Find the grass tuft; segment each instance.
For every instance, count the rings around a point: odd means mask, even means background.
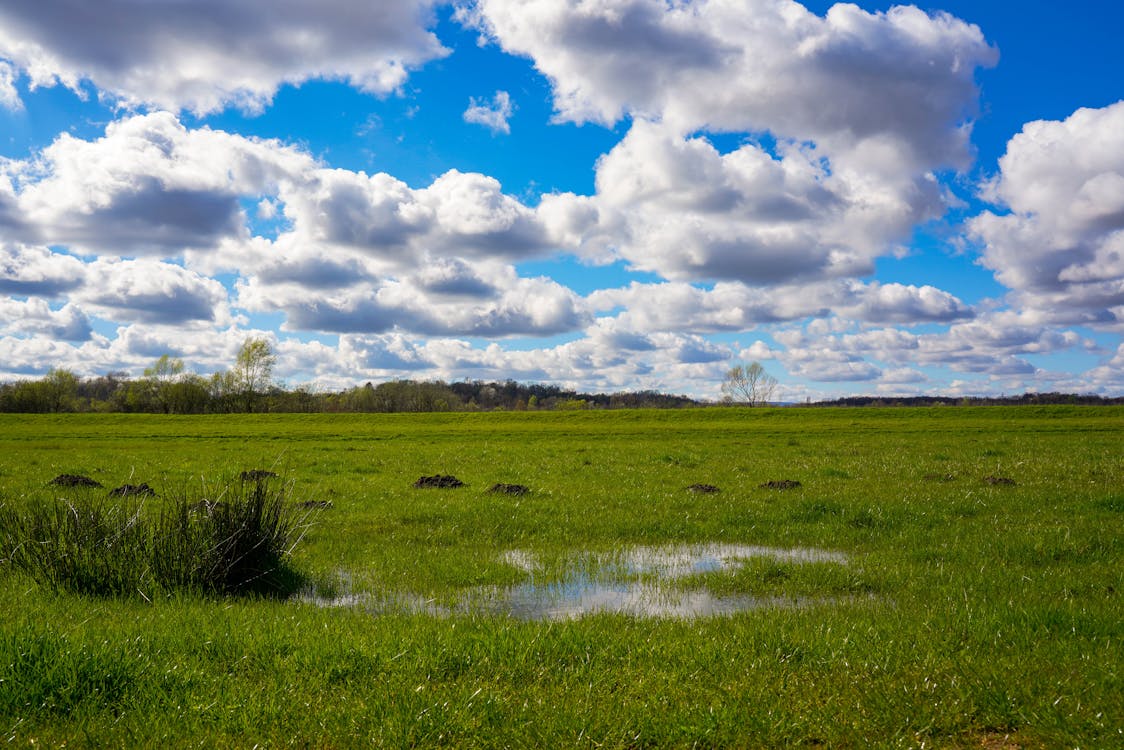
[[[143,598],[180,591],[214,594],[253,594],[287,596],[299,589],[303,579],[289,564],[291,548],[299,539],[305,516],[299,518],[288,500],[289,486],[236,480],[213,492],[202,491],[219,499],[211,501],[187,492],[166,499],[158,509],[135,495],[105,498],[83,491],[23,509],[0,506],[0,560],[24,571],[51,590],[107,597],[138,596]]]

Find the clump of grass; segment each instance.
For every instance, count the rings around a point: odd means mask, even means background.
[[[791,562],[761,558],[746,561],[734,570],[715,573],[704,573],[682,579],[679,583],[686,587],[703,586],[719,596],[740,595],[814,597],[849,596],[869,594],[878,588],[863,572],[842,564],[829,562]]]
[[[202,492],[218,498],[212,501],[187,491],[165,499],[162,505],[136,497],[108,498],[82,491],[23,509],[0,506],[0,560],[25,571],[48,589],[100,596],[150,596],[182,591],[215,594],[291,595],[301,586],[302,578],[290,564],[290,552],[299,540],[306,516],[298,517],[288,500],[289,486],[258,481],[234,481],[210,493],[204,484]]]

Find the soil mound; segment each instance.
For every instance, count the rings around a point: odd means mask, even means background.
[[[785,479],[783,480],[771,480],[759,485],[759,487],[763,489],[782,490],[788,490],[798,488],[802,486],[802,482],[795,480]]]
[[[982,480],[985,482],[992,485],[1005,486],[1015,486],[1017,483],[1011,478],[1000,476],[987,476]]]
[[[453,475],[439,475],[423,476],[414,482],[413,487],[420,489],[430,488],[435,489],[446,489],[464,487],[464,483]]]
[[[254,469],[252,470],[243,471],[240,476],[242,481],[258,481],[269,478],[274,478],[279,477],[277,473],[268,470],[258,469]]]
[[[90,487],[99,488],[103,486],[100,483],[88,477],[82,475],[66,474],[60,474],[50,481],[48,485],[67,487]]]
[[[150,497],[155,495],[155,491],[146,482],[139,485],[125,484],[110,491],[110,496],[115,497],[142,496]]]
[[[518,484],[496,483],[489,488],[488,492],[498,494],[504,494],[508,495],[521,496],[526,494],[530,491],[528,487],[524,485]]]
[[[686,490],[693,493],[706,494],[712,494],[720,492],[720,488],[714,485],[698,483],[687,486]]]

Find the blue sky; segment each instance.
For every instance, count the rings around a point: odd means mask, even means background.
[[[650,389],[715,398],[725,369],[755,359],[779,379],[785,400],[864,394],[992,394],[1042,390],[1124,394],[1124,52],[1113,36],[1124,20],[1115,2],[966,2],[842,5],[754,0],[480,0],[476,2],[156,2],[105,0],[77,12],[69,2],[12,0],[0,8],[0,380],[37,376],[58,365],[85,375],[139,371],[167,352],[203,374],[227,367],[247,336],[266,336],[279,354],[278,373],[287,383],[330,389],[401,377],[535,380],[600,391]]]

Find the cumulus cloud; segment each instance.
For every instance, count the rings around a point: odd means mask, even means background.
[[[32,86],[64,85],[79,92],[85,80],[130,106],[147,104],[172,110],[188,109],[198,113],[213,112],[231,104],[253,111],[267,104],[280,86],[316,79],[341,80],[368,93],[385,94],[400,88],[410,70],[447,53],[428,27],[432,21],[432,0],[357,5],[349,0],[323,0],[314,4],[297,0],[246,0],[239,2],[150,3],[133,0],[102,0],[96,3],[12,0],[0,6],[0,57],[27,74]]]
[[[23,108],[22,102],[17,91],[15,84],[18,74],[16,69],[9,63],[0,60],[0,106],[10,110],[19,110]]]
[[[11,334],[41,334],[53,339],[77,342],[87,341],[91,338],[92,330],[89,320],[83,311],[74,305],[68,304],[57,310],[51,308],[43,299],[31,298],[25,301],[0,298],[0,331]]]
[[[198,275],[177,265],[145,259],[125,261],[99,259],[86,267],[86,284],[70,296],[93,311],[110,319],[158,324],[221,323],[229,321],[227,290],[218,281]]]
[[[999,164],[1000,172],[986,190],[984,196],[1011,209],[1006,215],[986,211],[970,221],[970,230],[983,245],[981,262],[996,273],[997,280],[1015,291],[1018,303],[1027,309],[1045,311],[1070,322],[1119,325],[1124,304],[1124,101],[1102,109],[1080,109],[1062,121],[1037,121],[1026,124],[1021,132],[1012,138]]]
[[[923,323],[947,323],[973,317],[973,310],[949,292],[927,285],[920,286],[873,282],[867,285],[851,282],[846,285],[847,289],[855,298],[852,304],[844,303],[839,306],[839,311],[846,316],[867,322],[878,323],[916,324]]]
[[[871,272],[873,258],[885,251],[888,243],[904,236],[920,218],[935,214],[940,205],[932,188],[930,199],[911,206],[893,190],[875,190],[851,173],[830,171],[811,148],[787,144],[778,158],[749,143],[723,156],[703,138],[679,138],[658,125],[637,121],[624,139],[597,163],[597,202],[601,220],[621,227],[615,251],[639,270],[656,272],[669,279],[734,279],[763,284],[803,278],[843,277]]]
[[[711,332],[745,330],[761,325],[837,315],[867,323],[894,323],[906,325],[947,322],[970,319],[975,312],[953,295],[933,287],[842,280],[799,285],[781,285],[769,288],[755,287],[733,282],[719,283],[708,289],[681,282],[646,284],[635,282],[624,288],[597,290],[588,296],[590,307],[599,312],[620,311],[617,316],[635,331],[658,331]]]
[[[445,259],[522,259],[546,253],[551,248],[549,231],[536,210],[503,193],[500,183],[489,176],[452,170],[436,178],[429,186],[416,190],[384,172],[373,175],[336,169],[313,169],[281,186],[279,197],[291,229],[279,235],[273,247],[282,257],[313,256],[340,262],[352,257],[372,274],[404,275],[420,267],[444,264]]]
[[[654,123],[636,121],[625,138],[598,162],[594,208],[582,210],[580,201],[564,214],[555,206],[548,207],[556,233],[577,238],[582,249],[589,234],[593,258],[603,253],[606,235],[611,235],[614,252],[640,270],[656,272],[668,279],[735,279],[756,284],[773,284],[792,280],[858,276],[873,272],[873,260],[904,239],[918,222],[940,215],[943,205],[937,183],[926,174],[891,180],[844,167],[835,168],[814,146],[787,142],[778,144],[776,156],[752,142],[724,155],[702,137],[683,138]]]
[[[572,121],[612,123],[627,115],[662,120],[679,130],[771,131],[783,137],[819,142],[835,155],[847,154],[874,163],[964,166],[969,155],[966,123],[976,106],[975,68],[995,63],[997,56],[978,28],[945,14],[928,15],[914,7],[895,7],[884,13],[869,13],[851,4],[837,4],[822,18],[792,0],[713,0],[701,3],[667,3],[662,0],[616,0],[599,4],[566,0],[480,0],[460,17],[476,25],[508,52],[529,57],[552,84],[558,118]]]
[[[495,133],[510,134],[510,126],[508,121],[514,110],[508,91],[498,90],[491,101],[485,100],[479,100],[475,97],[471,97],[469,106],[463,114],[464,122],[485,126]]]
[[[0,243],[0,294],[41,296],[47,298],[56,298],[82,285],[85,276],[83,262],[71,256],[53,252],[46,247],[25,245],[13,243]]]
[[[255,277],[239,284],[239,305],[249,310],[285,312],[287,329],[348,333],[381,333],[396,330],[417,334],[444,336],[455,335],[494,338],[534,335],[547,336],[579,329],[589,317],[581,298],[568,289],[547,278],[522,278],[509,266],[486,266],[473,271],[461,262],[450,261],[439,267],[410,276],[314,294],[300,284],[265,284]]]
[[[1039,378],[1047,375],[1025,357],[1029,355],[1046,355],[1075,350],[1094,350],[1095,344],[1077,333],[1033,324],[1017,313],[1001,311],[980,315],[972,320],[953,324],[946,330],[918,333],[896,328],[856,328],[856,322],[823,320],[774,332],[773,337],[782,347],[773,353],[791,373],[821,381],[854,381],[875,380],[889,385],[923,381],[916,373],[919,367],[985,375],[991,378]]]
[[[69,245],[80,253],[122,256],[153,255],[173,258],[190,249],[214,249],[225,237],[245,235],[245,223],[238,196],[277,191],[279,183],[314,167],[309,155],[273,141],[251,139],[205,128],[190,130],[167,112],[129,118],[109,124],[103,137],[88,142],[63,133],[32,162],[18,165],[15,202],[35,236],[46,242]]]
[[[557,118],[568,121],[612,123],[632,117],[629,134],[598,162],[595,197],[560,196],[543,203],[543,216],[556,239],[593,262],[624,258],[633,268],[684,281],[737,280],[757,286],[865,276],[874,272],[874,259],[894,251],[920,223],[943,215],[949,197],[932,173],[943,168],[963,169],[971,163],[970,131],[978,96],[974,71],[995,62],[997,54],[976,27],[944,14],[929,15],[913,7],[896,7],[882,14],[839,3],[821,18],[792,0],[711,1],[695,3],[632,0],[592,3],[563,0],[481,0],[458,15],[508,52],[528,57],[552,84]],[[720,153],[703,134],[718,131],[747,134],[747,141],[729,153]]]

